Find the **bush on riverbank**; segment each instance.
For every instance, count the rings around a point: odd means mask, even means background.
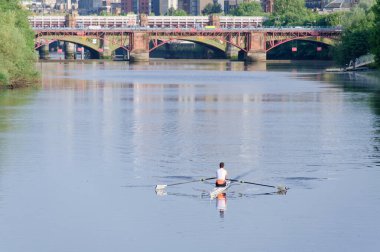
[[[372,46],[370,39],[372,34],[372,30],[374,19],[374,15],[370,7],[374,4],[368,1],[368,5],[364,5],[358,6],[354,8],[350,11],[343,14],[341,19],[341,23],[343,27],[343,31],[342,35],[341,40],[337,45],[335,49],[335,58],[337,62],[341,65],[345,65],[359,57],[366,54],[370,53]]]
[[[374,5],[372,9],[375,17],[373,30],[372,41],[371,39],[372,49],[373,54],[374,52],[376,62],[379,67],[380,67],[380,0],[377,0],[375,5]]]
[[[2,0],[0,3],[0,87],[7,87],[11,88],[31,85],[33,83],[37,80],[38,74],[35,68],[36,55],[34,49],[34,34],[29,25],[27,18],[27,12],[23,10],[15,0]]]

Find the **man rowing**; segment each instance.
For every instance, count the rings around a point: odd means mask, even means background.
[[[227,172],[225,168],[224,167],[224,162],[220,162],[219,167],[218,171],[217,169],[217,174],[216,187],[224,187],[226,186]]]

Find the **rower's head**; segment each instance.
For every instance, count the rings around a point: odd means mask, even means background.
[[[219,166],[220,168],[224,168],[224,162],[220,162]]]

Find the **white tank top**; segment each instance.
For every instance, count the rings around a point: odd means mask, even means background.
[[[227,171],[223,168],[219,168],[217,171],[217,179],[220,180],[225,180],[227,175]]]

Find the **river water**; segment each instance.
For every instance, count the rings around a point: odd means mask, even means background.
[[[326,74],[316,63],[272,63],[246,66],[239,62],[213,61],[173,61],[155,60],[147,64],[130,65],[124,62],[101,62],[41,63],[42,81],[41,86],[35,89],[0,91],[0,252],[31,252],[176,251],[378,251],[380,244],[380,168],[380,81],[376,75],[364,73]],[[286,194],[277,194],[274,188],[235,183],[224,198],[210,200],[207,192],[213,188],[212,181],[192,183],[169,187],[157,195],[153,186],[213,177],[220,161],[224,161],[230,177],[270,185],[291,187]]]

